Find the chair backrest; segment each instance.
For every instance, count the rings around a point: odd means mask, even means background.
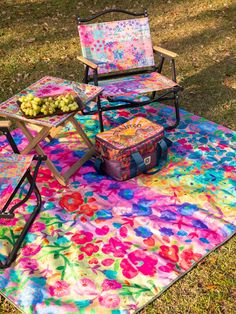
[[[102,74],[133,69],[154,66],[154,59],[148,17],[142,17],[131,19],[108,22],[89,24],[83,24],[79,23],[78,28],[83,56],[88,59],[99,65],[98,73]]]

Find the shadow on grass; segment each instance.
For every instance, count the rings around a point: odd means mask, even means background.
[[[233,128],[235,127],[232,117],[236,117],[236,90],[233,83],[235,76],[236,61],[232,56],[228,56],[211,66],[207,67],[201,71],[185,78],[181,83],[185,87],[184,96],[184,102],[187,110],[191,110],[196,114],[204,116],[211,119],[220,124],[226,125]],[[191,107],[191,102],[194,97],[195,108]]]

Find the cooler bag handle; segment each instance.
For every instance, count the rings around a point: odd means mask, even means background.
[[[102,161],[103,163],[102,159],[98,158],[96,158],[94,163],[94,167],[98,174],[103,174],[102,170],[101,166],[102,168]]]
[[[165,162],[161,165],[164,166],[167,161],[168,149],[169,145],[170,147],[172,143],[169,139],[164,138],[157,144],[157,148],[160,148],[161,152],[161,155],[159,160],[158,161],[156,166],[159,166],[161,161],[163,161]],[[159,168],[153,171],[149,172],[147,171],[146,166],[142,157],[140,153],[138,152],[136,152],[131,155],[135,162],[137,166],[141,171],[142,173],[147,174],[153,175],[161,170],[161,168]],[[131,173],[131,175],[135,176],[135,173],[132,173],[133,172],[135,172],[135,169],[131,169]]]

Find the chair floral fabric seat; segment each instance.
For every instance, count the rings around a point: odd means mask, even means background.
[[[134,94],[142,94],[146,93],[153,92],[153,90],[159,91],[172,88],[179,85],[177,83],[160,74],[156,72],[152,72],[150,73],[138,74],[136,75],[117,78],[117,79],[101,81],[100,84],[104,89],[103,96],[107,97],[112,96],[131,96]]]

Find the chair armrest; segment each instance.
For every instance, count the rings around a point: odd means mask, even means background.
[[[10,128],[11,124],[12,124],[11,121],[4,120],[0,120],[0,128]]]
[[[91,68],[95,70],[96,68],[97,70],[98,66],[96,64],[82,56],[78,56],[77,59],[84,64]]]
[[[161,47],[155,46],[153,48],[154,53],[157,53],[164,57],[171,59],[175,59],[178,55],[177,53],[170,51]]]

